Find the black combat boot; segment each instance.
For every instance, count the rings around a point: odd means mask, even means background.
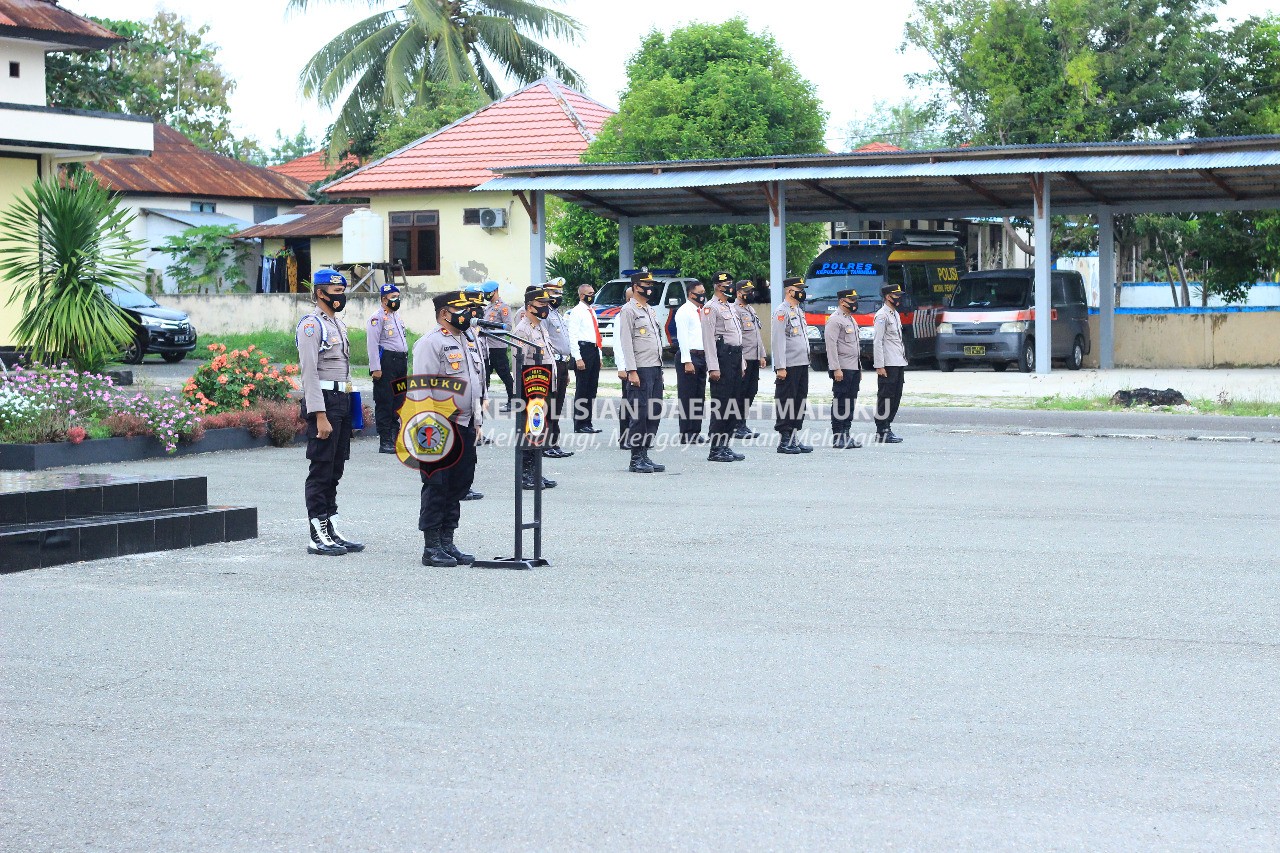
[[[425,566],[442,567],[454,567],[458,565],[458,561],[442,547],[440,530],[429,530],[424,532],[424,549],[421,563]]]
[[[631,460],[628,469],[629,472],[636,473],[654,473],[654,469],[649,461],[645,457],[643,450],[636,448],[631,448]]]
[[[332,515],[326,521],[326,527],[330,537],[334,543],[344,548],[348,552],[361,552],[365,548],[364,544],[350,540],[340,534],[337,529],[336,523],[340,523],[340,518],[336,515]]]
[[[475,558],[474,555],[461,552],[454,543],[454,530],[446,529],[442,529],[440,535],[441,548],[459,564],[464,565],[469,565],[473,563]]]
[[[781,431],[779,443],[776,451],[781,454],[796,455],[803,452],[798,445],[794,443],[794,431]]]
[[[321,518],[311,518],[309,522],[311,543],[308,547],[308,553],[326,556],[340,556],[347,554],[347,549],[334,541],[331,537],[328,530],[327,519]]]

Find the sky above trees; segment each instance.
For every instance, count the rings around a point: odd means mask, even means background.
[[[829,112],[827,143],[834,150],[844,146],[846,126],[851,119],[871,112],[877,101],[898,102],[909,95],[906,74],[927,70],[928,58],[918,51],[898,52],[906,22],[914,5],[910,0],[888,0],[878,3],[851,3],[846,0],[808,0],[799,4],[780,4],[773,0],[647,0],[637,3],[568,0],[559,8],[583,22],[586,37],[578,45],[554,45],[569,64],[583,74],[590,95],[614,108],[626,81],[626,62],[651,27],[666,31],[694,20],[717,22],[742,15],[753,30],[771,29],[781,48],[792,57],[801,75],[817,84],[818,95]],[[296,83],[303,65],[316,49],[340,30],[371,14],[368,1],[315,3],[305,15],[285,16],[286,0],[63,0],[63,5],[78,13],[147,20],[162,8],[211,26],[209,38],[219,45],[221,66],[239,83],[230,100],[235,132],[269,142],[279,130],[291,136],[304,124],[315,133],[330,125],[334,116],[301,96]],[[1239,18],[1275,10],[1275,0],[1228,0],[1219,11],[1219,18]]]

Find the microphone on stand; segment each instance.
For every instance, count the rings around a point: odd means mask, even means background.
[[[472,320],[472,324],[482,328],[503,330],[504,328],[503,324],[481,319]]]

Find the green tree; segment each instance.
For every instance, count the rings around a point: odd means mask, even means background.
[[[876,101],[869,113],[857,117],[846,125],[846,148],[851,151],[873,142],[882,142],[909,149],[927,149],[945,147],[948,141],[943,128],[937,122],[935,105],[908,98],[896,104],[886,101]]]
[[[173,13],[161,12],[148,22],[94,18],[98,23],[129,39],[125,44],[101,51],[51,53],[47,60],[46,73],[50,103],[56,106],[144,115],[174,127],[203,148],[231,154],[234,138],[230,126],[228,98],[235,86],[217,62],[218,47],[206,40],[209,28],[206,24],[192,29],[186,20]]]
[[[303,92],[327,107],[344,101],[330,135],[332,153],[342,153],[349,142],[368,135],[368,116],[386,109],[402,110],[414,104],[429,102],[423,95],[426,84],[437,83],[474,88],[492,98],[500,96],[499,77],[504,76],[525,84],[550,74],[572,85],[581,85],[579,75],[540,41],[551,38],[573,41],[580,35],[581,25],[567,14],[546,7],[558,0],[413,0],[403,5],[380,11],[348,28],[318,50],[304,67],[301,80]],[[288,10],[303,13],[315,0],[289,0]]]
[[[582,158],[588,162],[625,162],[823,152],[825,117],[812,84],[801,76],[770,34],[752,34],[742,18],[719,24],[696,24],[675,30],[668,36],[652,31],[628,64],[628,84],[618,114],[609,119]],[[723,268],[745,278],[769,276],[768,228],[756,225],[642,227],[636,230],[636,263],[656,267],[679,267],[684,273],[704,278]],[[559,250],[554,262],[559,270],[576,270],[581,280],[597,282],[613,277],[618,262],[618,224],[571,204],[552,204],[548,211],[548,233]],[[816,253],[824,229],[821,224],[798,224],[788,227],[788,264],[793,271],[804,268]]]
[[[427,83],[418,96],[418,102],[403,112],[386,111],[379,121],[371,147],[365,159],[380,158],[448,125],[484,106],[487,101],[486,95],[476,88],[433,83]]]
[[[206,225],[189,228],[179,235],[167,237],[162,243],[161,250],[170,255],[171,261],[165,272],[176,280],[180,292],[189,293],[221,292],[226,288],[235,291],[247,290],[245,264],[253,256],[247,241],[230,239],[239,228],[235,226]]]
[[[106,297],[104,287],[132,287],[141,277],[139,254],[143,244],[128,237],[128,228],[135,215],[119,204],[119,200],[94,180],[69,181],[50,175],[30,187],[0,216],[0,278],[12,285],[8,303],[21,302],[22,317],[13,331],[18,342],[31,350],[35,358],[66,358],[80,371],[97,371],[123,350],[134,334],[127,314]]]

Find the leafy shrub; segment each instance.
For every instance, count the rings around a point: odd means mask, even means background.
[[[262,402],[285,400],[298,383],[293,377],[298,371],[297,365],[286,365],[282,370],[272,366],[269,358],[253,345],[241,350],[227,351],[226,344],[208,344],[209,351],[215,354],[211,361],[200,366],[184,387],[183,394],[200,413],[213,413],[248,409]]]

